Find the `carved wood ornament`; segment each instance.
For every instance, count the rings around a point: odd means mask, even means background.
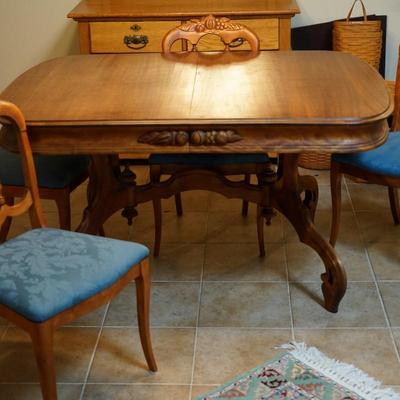
[[[177,39],[184,39],[190,42],[193,46],[192,50],[195,51],[198,43],[203,36],[210,34],[219,36],[222,42],[224,43],[226,50],[230,50],[230,44],[237,39],[241,39],[241,44],[244,40],[248,42],[252,51],[258,51],[260,46],[258,37],[254,32],[247,27],[238,23],[232,22],[229,18],[223,17],[219,18],[209,15],[198,19],[193,19],[169,31],[163,40],[162,45],[163,52],[169,52],[172,45]]]
[[[154,131],[143,134],[138,138],[138,142],[161,146],[183,146],[189,143],[195,146],[222,146],[239,141],[243,139],[236,131],[232,130],[209,130],[211,131],[196,130],[190,133],[185,131],[173,131],[166,130],[162,131]]]

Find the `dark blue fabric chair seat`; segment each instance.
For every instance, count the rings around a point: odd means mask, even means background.
[[[50,156],[36,155],[34,158],[39,187],[55,189],[60,189],[68,186],[81,176],[87,171],[90,161],[90,157],[86,156]],[[12,153],[0,148],[0,182],[5,185],[20,186],[24,186],[24,181],[19,154]]]
[[[373,173],[395,177],[400,177],[400,132],[391,132],[389,135],[388,140],[381,146],[375,149],[369,151],[349,154],[336,154],[332,155],[332,160],[337,162],[351,165]]]
[[[266,163],[270,160],[266,154],[258,153],[250,154],[246,153],[240,154],[152,154],[149,158],[149,165],[170,164],[187,165],[210,166],[217,166],[235,164],[262,164]]]
[[[57,314],[95,295],[113,284],[134,266],[148,256],[149,250],[145,246],[135,243],[55,229],[42,228],[29,231],[16,238],[10,240],[0,246],[0,302],[30,320],[36,322],[45,321]]]

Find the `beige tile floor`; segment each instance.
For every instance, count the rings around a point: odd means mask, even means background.
[[[254,206],[250,207],[250,217],[244,218],[240,214],[241,202],[205,192],[184,193],[184,217],[176,218],[172,199],[164,202],[164,228],[161,257],[152,260],[153,279],[151,320],[154,349],[160,370],[155,375],[147,371],[137,333],[134,291],[134,285],[130,286],[112,303],[56,332],[55,348],[60,399],[133,400],[138,399],[188,400],[269,359],[279,351],[275,347],[295,339],[316,346],[327,354],[358,366],[389,386],[400,389],[400,228],[392,225],[384,188],[348,183],[343,184],[344,194],[342,227],[337,248],[348,274],[349,287],[338,314],[330,314],[321,307],[320,274],[324,267],[314,252],[300,243],[291,227],[280,217],[275,218],[271,227],[265,227],[267,257],[259,259],[257,250]],[[37,373],[28,336],[0,319],[0,400],[40,399]],[[150,203],[138,207],[139,215],[131,228],[117,213],[105,226],[107,234],[112,237],[143,242],[151,247],[153,236],[153,220]],[[327,173],[315,173],[319,180],[321,193],[316,223],[323,235],[328,236],[330,219],[330,194]],[[72,195],[74,226],[78,224],[85,201],[85,191],[83,186]],[[50,225],[57,226],[57,218],[53,204],[45,202],[45,210]],[[27,218],[14,221],[11,234],[16,234],[30,227]],[[145,181],[147,172],[138,169],[138,175]]]

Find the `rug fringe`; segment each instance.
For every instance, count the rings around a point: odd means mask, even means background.
[[[314,347],[309,347],[304,343],[292,342],[279,347],[290,351],[288,352],[300,361],[309,366],[314,368],[331,379],[359,395],[367,400],[400,400],[400,395],[396,393],[391,389],[382,387],[382,384],[359,369],[352,365],[335,360],[328,357],[324,354]]]

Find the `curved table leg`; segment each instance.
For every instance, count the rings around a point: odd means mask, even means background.
[[[299,237],[300,241],[313,248],[319,255],[323,261],[327,271],[321,275],[322,283],[322,290],[325,302],[325,308],[331,312],[337,312],[339,304],[346,291],[347,284],[346,273],[333,248],[316,230],[312,220],[312,216],[313,210],[303,203],[300,194],[303,188],[298,175],[297,165],[298,155],[294,154],[281,155],[280,161],[281,165],[281,173],[280,178],[271,188],[272,199],[275,207],[288,219],[295,229]]]
[[[307,175],[303,176],[299,176],[299,180],[300,192],[305,192],[303,203],[310,210],[312,222],[315,218],[316,209],[318,204],[319,192],[318,183],[315,177]]]

